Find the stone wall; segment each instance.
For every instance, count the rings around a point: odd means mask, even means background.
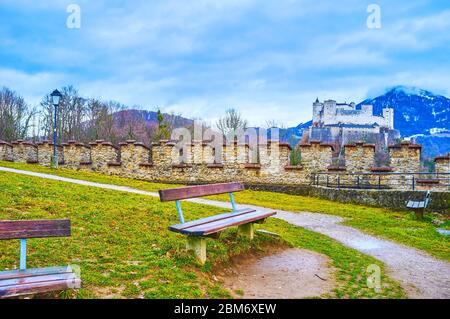
[[[446,154],[448,155],[440,156],[435,158],[435,168],[436,172],[441,173],[450,173],[450,153]]]
[[[359,143],[345,146],[345,159],[346,166],[334,167],[332,161],[334,146],[314,141],[310,143],[298,145],[301,155],[301,165],[290,165],[290,156],[291,148],[289,144],[276,141],[260,141],[259,145],[253,149],[248,144],[236,142],[216,146],[210,141],[194,141],[190,144],[180,145],[175,141],[162,140],[148,147],[142,143],[131,140],[121,143],[118,147],[108,142],[99,140],[88,145],[72,141],[63,144],[58,150],[62,166],[75,169],[83,169],[144,180],[177,183],[205,183],[239,181],[251,184],[282,185],[308,185],[311,181],[312,173],[336,171],[326,179],[330,186],[355,183],[356,178],[361,188],[376,186],[411,189],[411,175],[402,175],[401,172],[420,172],[420,145],[405,143],[390,147],[392,167],[374,167],[374,145]],[[0,142],[0,160],[11,159],[18,162],[39,163],[49,165],[53,151],[51,143],[47,141],[41,142],[37,146],[29,142],[17,141],[10,144]],[[448,156],[435,159],[438,172],[448,172]],[[440,185],[432,185],[428,179],[421,183],[416,180],[417,189],[437,188],[445,190],[445,182]],[[391,171],[401,173],[392,175],[382,174]]]
[[[345,162],[346,170],[352,172],[368,172],[371,168],[375,166],[375,144],[365,144],[360,142],[353,144],[348,144],[344,146],[345,152]]]
[[[310,143],[305,143],[299,144],[300,151],[301,155],[301,162],[303,167],[305,171],[310,172],[326,172],[331,164],[332,165],[333,146],[329,144],[325,144],[318,141],[310,141]]]
[[[13,154],[13,159],[15,162],[30,163],[38,163],[38,153],[37,146],[33,143],[21,140],[17,140],[17,141],[12,142]]]
[[[112,173],[110,167],[120,166],[119,148],[113,145],[112,143],[101,140],[96,140],[98,141],[89,143],[91,150],[91,161],[90,168],[95,171],[106,173]]]
[[[404,141],[397,145],[390,145],[389,147],[390,165],[394,172],[399,172],[403,173],[408,172],[421,172],[421,150],[422,146],[417,144],[412,144],[408,141]]]
[[[88,166],[92,163],[91,160],[91,151],[90,146],[71,140],[66,143],[62,143],[63,151],[64,155],[65,155],[64,159],[64,163],[66,167],[71,168],[75,168],[77,169],[83,166]]]
[[[137,176],[142,178],[143,175],[142,168],[146,166],[151,167],[150,156],[150,149],[142,143],[137,142],[133,140],[129,140],[119,144],[120,148],[120,161],[121,167],[124,173],[123,175],[129,177]]]
[[[37,161],[42,165],[49,166],[52,164],[53,152],[54,152],[53,147],[53,142],[47,141],[49,140],[45,140],[36,144],[37,148]],[[63,148],[60,144],[56,146],[56,150],[58,157],[58,164],[64,164],[64,155]]]
[[[13,148],[12,144],[2,141],[0,141],[0,160],[5,161],[12,161],[14,160],[13,155]]]

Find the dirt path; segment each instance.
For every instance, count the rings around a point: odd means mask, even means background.
[[[331,292],[335,285],[333,274],[333,269],[329,267],[330,262],[326,256],[307,250],[293,248],[278,252],[271,255],[260,258],[251,258],[235,262],[232,268],[226,269],[218,273],[218,277],[231,292],[235,298],[254,299],[263,299],[267,298],[282,299],[293,299],[311,297],[319,297],[324,294]],[[237,293],[238,290],[244,293],[242,294]]]
[[[344,218],[324,214],[304,212],[290,212],[277,210],[276,217],[298,226],[323,234],[359,251],[376,258],[384,263],[389,276],[399,282],[411,298],[450,298],[450,263],[435,258],[426,253],[419,250],[366,234],[354,228],[340,224]],[[0,167],[0,171],[10,172],[78,184],[139,194],[151,196],[159,196],[154,192],[148,192],[127,187],[91,182],[45,174]],[[200,198],[188,200],[192,202],[226,208],[230,208],[230,203],[204,199]],[[237,205],[238,208],[251,207],[260,210],[273,210],[267,208],[249,205]]]

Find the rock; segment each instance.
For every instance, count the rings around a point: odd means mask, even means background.
[[[439,226],[443,224],[444,222],[444,221],[437,219],[433,219],[432,222],[433,224]]]

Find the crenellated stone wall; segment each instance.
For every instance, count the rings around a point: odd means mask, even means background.
[[[389,145],[389,154],[391,163],[390,166],[394,172],[406,173],[407,172],[418,172],[422,171],[421,166],[421,152],[422,146],[417,144],[412,144],[408,141],[403,141],[398,145]]]
[[[87,166],[91,164],[91,150],[90,146],[71,140],[66,143],[62,143],[63,151],[65,156],[64,161],[65,166],[69,168],[74,168],[78,169],[82,166]]]
[[[36,145],[30,142],[25,141],[21,140],[17,140],[17,141],[12,142],[13,154],[13,159],[15,162],[30,163],[38,163],[38,150]]]
[[[53,147],[53,142],[47,141],[49,140],[45,140],[36,144],[37,148],[37,160],[40,164],[45,166],[49,166],[52,164],[53,152],[54,152]],[[64,153],[63,148],[60,144],[56,146],[56,150],[58,157],[58,163],[59,165],[64,164]]]
[[[436,157],[435,160],[435,169],[437,173],[450,173],[450,153],[445,154],[447,155]]]
[[[333,145],[329,144],[322,143],[319,141],[310,141],[310,143],[305,143],[299,144],[300,151],[301,155],[301,162],[304,169],[309,172],[327,172],[328,168],[332,163],[331,158],[332,160],[333,150],[334,150]]]
[[[110,167],[120,166],[119,148],[113,145],[112,143],[101,140],[97,140],[97,141],[89,143],[91,150],[91,162],[90,167],[92,170],[106,173],[110,173]]]
[[[150,149],[142,143],[138,142],[134,140],[129,140],[119,144],[120,148],[120,162],[122,170],[125,174],[122,174],[128,177],[138,176],[142,178],[142,168],[146,166],[151,166],[150,157]]]
[[[12,144],[2,141],[0,141],[0,160],[5,161],[12,161],[14,160],[13,153],[13,148]]]
[[[333,166],[334,145],[321,143],[317,141],[298,145],[301,155],[301,165],[290,165],[291,146],[286,143],[275,141],[261,141],[253,150],[248,143],[236,142],[215,144],[210,141],[195,141],[182,145],[176,141],[162,140],[148,147],[142,143],[131,140],[120,143],[118,147],[101,139],[87,145],[73,141],[62,144],[58,149],[61,166],[69,168],[97,171],[102,173],[146,180],[179,183],[205,183],[239,181],[251,184],[282,185],[310,185],[312,173],[337,171],[335,175],[327,177],[327,181],[336,184],[338,177],[342,184],[357,179],[361,186],[374,185],[386,185],[411,187],[411,175],[404,177],[400,174],[389,176],[381,173],[394,172],[421,172],[420,160],[421,146],[404,142],[389,148],[392,166],[388,167],[374,167],[374,146],[360,142],[345,146],[344,151],[346,166]],[[17,141],[12,143],[0,142],[0,160],[8,160],[49,165],[53,151],[52,142],[44,141],[36,145],[23,141]],[[436,159],[436,172],[449,172],[448,155]],[[356,176],[351,173],[363,173],[364,175]]]
[[[354,172],[367,172],[371,170],[375,165],[375,144],[365,144],[362,142],[358,142],[353,144],[348,144],[344,146],[345,158],[345,166],[347,171]]]

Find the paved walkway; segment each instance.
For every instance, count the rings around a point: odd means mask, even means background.
[[[329,236],[347,246],[374,257],[385,264],[388,275],[399,282],[411,298],[450,298],[450,263],[435,258],[424,252],[387,240],[381,239],[364,233],[354,228],[340,224],[344,218],[324,214],[304,212],[290,212],[277,210],[276,217],[294,225],[301,227]],[[21,170],[0,167],[0,171],[15,173],[99,188],[109,189],[150,196],[159,196],[154,192],[149,192],[122,186],[98,183]],[[187,200],[192,202],[226,208],[231,208],[229,203],[200,198]],[[236,205],[240,208],[251,207],[260,210],[272,210],[264,207],[249,205]]]

